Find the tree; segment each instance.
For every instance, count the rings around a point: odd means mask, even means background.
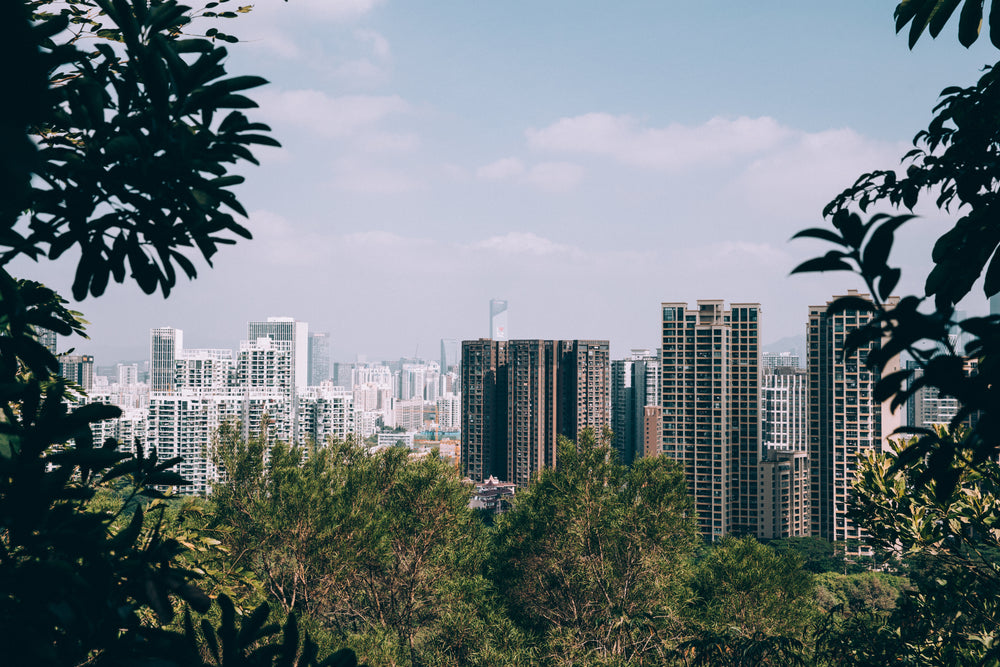
[[[665,457],[642,458],[629,469],[618,462],[610,447],[610,433],[598,439],[587,429],[575,444],[564,438],[559,441],[558,468],[543,470],[533,484],[516,495],[513,508],[498,519],[489,573],[512,618],[545,641],[547,655],[558,664],[601,663],[660,664],[684,633],[681,611],[685,597],[687,563],[699,540],[693,507],[680,466]]]
[[[884,376],[875,389],[875,398],[898,408],[915,392],[931,387],[959,401],[962,407],[947,429],[906,428],[898,433],[916,435],[885,455],[873,453],[859,468],[855,520],[869,531],[875,544],[906,557],[914,590],[904,594],[890,619],[852,620],[820,637],[821,654],[833,661],[849,657],[860,664],[884,664],[890,660],[918,664],[997,664],[997,625],[994,519],[1000,487],[1000,472],[995,463],[1000,445],[1000,316],[955,320],[955,306],[982,276],[986,297],[1000,293],[1000,226],[997,222],[1000,185],[1000,82],[995,64],[970,88],[946,88],[929,127],[916,135],[905,174],[884,170],[863,175],[825,208],[835,229],[815,228],[796,235],[829,241],[837,248],[796,268],[796,272],[847,270],[861,275],[871,292],[874,304],[852,298],[837,300],[831,310],[851,308],[874,311],[872,322],[845,340],[845,355],[868,341],[882,339],[883,345],[865,363],[879,370],[895,355],[906,351],[924,371],[916,380],[908,370]],[[961,216],[936,242],[923,296],[906,296],[890,311],[884,301],[897,285],[901,271],[887,263],[896,233],[912,216],[877,213],[864,222],[860,214],[877,204],[912,210],[923,196],[934,196],[937,207]],[[909,23],[911,47],[926,27],[934,37],[957,9],[960,0],[904,0],[897,8],[897,29]],[[968,46],[978,34],[984,2],[966,0],[959,18],[959,41]],[[989,15],[991,41],[1000,45],[1000,8],[993,2]],[[973,338],[963,349],[956,348],[949,335],[959,329]]]
[[[240,110],[257,106],[241,92],[267,83],[257,76],[225,77],[226,49],[211,39],[188,37],[194,12],[172,0],[76,0],[61,5],[49,0],[10,3],[15,35],[9,62],[26,63],[16,79],[18,110],[3,122],[4,176],[14,195],[0,202],[0,256],[3,265],[18,256],[57,259],[74,246],[80,253],[73,289],[74,298],[102,294],[109,280],[133,279],[143,291],[168,293],[176,281],[177,268],[192,279],[197,269],[182,250],[194,246],[209,263],[219,245],[234,242],[224,234],[251,237],[231,214],[246,215],[232,188],[244,180],[226,166],[243,160],[257,164],[249,146],[277,144],[263,124],[250,122]],[[83,50],[84,37],[96,37],[91,50]],[[221,34],[211,28],[207,34],[217,38]]]
[[[898,443],[890,453],[870,453],[859,468],[854,516],[869,532],[873,543],[907,563],[912,590],[904,591],[891,622],[899,629],[901,645],[919,662],[939,664],[987,664],[1000,659],[1000,631],[997,626],[1000,610],[1000,467],[994,460],[974,467],[953,463],[958,479],[944,496],[934,481],[922,482],[928,463],[921,460],[901,467],[897,460],[908,447]],[[952,437],[946,429],[939,429],[941,441]]]
[[[802,567],[802,558],[794,554],[782,554],[750,537],[740,538],[726,537],[699,561],[691,581],[694,598],[692,615],[702,634],[727,638],[725,643],[731,644],[734,639],[745,642],[753,639],[753,644],[787,648],[802,645],[815,612],[812,575]],[[780,658],[782,665],[789,655],[784,650],[770,659]],[[763,662],[763,656],[757,656],[758,664],[780,664]]]
[[[288,611],[296,610],[338,632],[376,663],[397,662],[416,664],[432,653],[440,661],[461,654],[460,664],[474,664],[483,660],[490,640],[504,646],[505,640],[481,621],[489,616],[503,628],[505,622],[493,613],[488,587],[478,573],[485,550],[484,528],[468,507],[471,489],[459,480],[454,468],[434,454],[412,460],[407,449],[391,448],[372,455],[356,444],[331,442],[321,447],[303,449],[275,443],[264,461],[265,446],[257,439],[243,440],[234,429],[223,429],[215,452],[226,481],[213,490],[216,525],[229,528],[221,533],[234,557],[256,571],[270,594]],[[469,636],[468,627],[478,628],[480,636]]]
[[[920,436],[897,461],[902,466],[930,456],[924,479],[934,479],[945,497],[958,478],[955,460],[976,466],[996,455],[1000,442],[1000,328],[1000,319],[992,317],[954,321],[955,305],[971,290],[976,279],[985,272],[985,294],[990,297],[1000,292],[1000,261],[996,252],[1000,239],[1000,229],[995,221],[1000,209],[1000,123],[1000,82],[996,68],[989,68],[975,87],[946,89],[929,128],[916,134],[905,177],[890,171],[876,171],[862,176],[828,205],[824,211],[835,229],[818,228],[805,230],[795,236],[821,239],[838,246],[823,256],[803,263],[794,272],[845,270],[859,273],[872,293],[872,302],[854,296],[836,300],[830,307],[831,313],[850,308],[875,312],[871,322],[845,339],[845,354],[850,354],[869,341],[883,340],[881,347],[866,358],[867,366],[881,371],[894,356],[906,351],[923,369],[923,375],[909,382],[912,369],[884,375],[875,389],[876,401],[890,400],[894,410],[926,386],[958,399],[962,407],[951,424],[955,427],[968,420],[975,423],[962,440],[940,439],[934,430],[908,430]],[[883,202],[912,209],[923,193],[937,193],[936,204],[947,211],[952,205],[964,215],[936,241],[932,257],[936,265],[927,278],[924,297],[906,296],[890,311],[885,302],[898,283],[901,272],[887,262],[896,233],[913,215],[874,214],[866,223],[851,207],[856,206],[863,213],[872,205]],[[956,349],[949,334],[959,328],[973,337],[963,350]],[[934,307],[931,313],[921,309],[929,299]]]
[[[8,63],[16,63],[5,81],[6,104],[0,112],[0,322],[0,634],[7,665],[131,664],[202,665],[320,664],[316,644],[299,636],[293,616],[286,621],[282,637],[263,622],[270,614],[265,604],[239,625],[225,596],[218,597],[223,619],[217,629],[202,618],[199,635],[186,611],[182,632],[162,628],[173,618],[176,598],[206,612],[211,601],[194,583],[202,575],[180,559],[190,548],[167,532],[160,487],[186,483],[169,469],[180,459],[162,461],[137,445],[135,454],[120,452],[118,442],[95,443],[89,424],[118,416],[118,408],[93,403],[69,412],[66,400],[74,394],[58,375],[58,360],[36,340],[39,327],[64,335],[83,334],[84,321],[51,290],[35,282],[14,279],[6,268],[15,257],[57,260],[72,248],[79,252],[73,296],[100,295],[110,280],[134,279],[143,291],[170,293],[178,268],[191,278],[197,273],[183,249],[194,247],[209,261],[219,244],[233,242],[225,234],[250,237],[229,212],[245,214],[231,187],[243,180],[227,170],[240,159],[255,163],[250,145],[278,145],[264,125],[252,123],[238,110],[256,106],[240,93],[265,82],[254,76],[227,77],[223,63],[227,51],[215,42],[237,40],[210,28],[203,39],[186,34],[196,13],[172,0],[27,0],[3,5],[9,37],[0,47]],[[356,665],[351,652],[330,655],[322,665]],[[222,17],[234,12],[201,12]]]

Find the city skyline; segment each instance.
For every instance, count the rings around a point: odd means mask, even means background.
[[[263,4],[225,28],[247,40],[229,47],[232,74],[260,74],[273,82],[252,95],[262,106],[250,116],[271,124],[284,148],[260,150],[262,167],[241,169],[248,181],[237,193],[251,214],[245,224],[256,238],[218,252],[211,267],[198,260],[198,282],[180,281],[169,300],[141,295],[135,286],[110,285],[105,298],[73,304],[91,322],[90,338],[68,344],[98,359],[140,358],[149,327],[177,326],[205,348],[218,346],[261,312],[287,314],[330,334],[333,359],[359,354],[383,358],[434,354],[440,338],[469,339],[483,336],[483,304],[496,295],[509,301],[513,337],[562,339],[580,336],[609,339],[615,356],[656,343],[656,303],[704,298],[761,303],[768,322],[762,341],[799,334],[807,306],[858,285],[842,275],[787,278],[789,271],[818,248],[813,242],[786,242],[798,229],[819,224],[822,206],[864,171],[896,167],[912,136],[926,125],[942,88],[971,83],[988,57],[985,39],[967,51],[952,39],[924,40],[911,52],[882,6],[856,1],[830,7],[768,1],[736,13],[714,5],[600,4],[509,2],[499,6],[420,6],[395,0],[307,0]],[[919,293],[941,214],[920,207],[894,253],[905,268],[899,294]],[[12,267],[17,274],[40,280],[68,296],[72,266],[23,262]],[[982,298],[961,307],[974,315],[987,309]]]

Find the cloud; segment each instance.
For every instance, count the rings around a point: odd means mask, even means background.
[[[529,146],[536,150],[607,157],[624,164],[643,167],[671,170],[729,162],[741,156],[751,155],[773,148],[786,140],[793,133],[768,117],[755,118],[741,117],[730,119],[716,117],[701,125],[689,126],[674,123],[662,128],[644,127],[632,116],[603,113],[589,113],[583,115],[561,119],[543,129],[527,129],[526,135]]]
[[[315,19],[319,19],[340,22],[355,20],[369,13],[376,7],[381,4],[383,0],[295,0],[291,3],[269,2],[254,7],[254,14],[286,16],[290,14],[295,18],[301,18],[304,14]]]
[[[733,191],[759,210],[774,211],[779,201],[781,210],[799,211],[811,219],[818,220],[823,206],[864,172],[874,169],[890,169],[898,166],[899,157],[908,149],[905,144],[874,140],[846,128],[811,133],[799,132],[779,150],[761,155],[748,164],[733,184]]]
[[[483,180],[508,180],[522,175],[525,171],[524,165],[518,158],[503,158],[496,161],[478,168],[476,172],[477,177]]]
[[[584,175],[584,169],[577,164],[566,162],[544,162],[532,167],[526,176],[526,181],[544,190],[552,192],[568,192],[581,182]]]
[[[477,178],[486,181],[513,181],[530,185],[549,192],[568,192],[577,186],[584,176],[584,169],[579,165],[568,162],[544,162],[528,167],[518,158],[510,157],[501,159],[480,167],[476,171]]]
[[[422,183],[413,176],[396,168],[369,164],[353,158],[342,158],[335,163],[333,185],[340,189],[363,194],[400,194],[414,191],[422,188]]]
[[[375,57],[382,61],[388,61],[391,57],[391,49],[388,40],[382,35],[374,30],[364,29],[359,29],[354,32],[357,40],[368,46]]]
[[[495,236],[470,244],[470,248],[477,250],[485,250],[510,255],[523,255],[546,256],[562,255],[577,258],[582,258],[587,254],[582,250],[573,246],[558,243],[530,232],[510,232],[504,235]]]
[[[408,112],[411,106],[399,96],[349,95],[332,97],[318,90],[305,89],[280,91],[265,89],[254,95],[261,108],[260,113],[269,120],[286,123],[325,138],[344,138],[370,128],[390,117]]]

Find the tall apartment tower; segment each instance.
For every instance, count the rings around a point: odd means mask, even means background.
[[[890,411],[888,401],[880,405],[874,398],[874,387],[881,377],[880,373],[868,369],[863,362],[869,353],[880,346],[880,341],[868,343],[848,358],[843,357],[844,339],[849,333],[870,321],[872,314],[865,311],[847,310],[831,315],[827,314],[828,305],[810,306],[807,330],[810,416],[809,441],[812,498],[811,505],[813,535],[855,546],[862,537],[862,532],[846,515],[851,487],[855,477],[859,455],[872,450],[881,451],[886,436],[901,424],[901,415]],[[897,356],[883,369],[886,374],[899,370],[899,361]],[[847,295],[871,298],[850,289]]]
[[[689,490],[693,497],[702,534],[709,541],[718,540],[730,533],[753,534],[758,533],[758,467],[760,455],[760,304],[732,304],[727,311],[722,300],[698,300],[696,309],[688,310],[686,303],[662,303],[662,452],[683,464]]]
[[[583,429],[590,429],[597,435],[611,423],[610,370],[609,342],[605,340],[556,341],[560,386],[557,406],[558,434],[575,441]]]
[[[309,373],[308,356],[309,337],[307,323],[297,321],[289,317],[270,317],[265,321],[252,321],[248,323],[248,329],[247,340],[252,342],[260,338],[270,338],[273,342],[289,343],[292,360],[292,376],[294,388],[303,388],[308,386]]]
[[[60,370],[59,372],[60,376],[75,383],[87,393],[93,388],[94,368],[94,357],[90,355],[62,355],[58,357]]]
[[[629,358],[611,361],[611,425],[614,436],[614,445],[620,461],[628,465],[644,455],[646,449],[647,431],[647,406],[659,409],[661,386],[659,356],[649,350],[633,349]],[[661,436],[653,442],[653,452],[659,452]]]
[[[176,388],[174,379],[176,360],[179,353],[183,348],[183,334],[182,330],[166,327],[150,329],[150,393],[170,393]]]
[[[491,299],[490,304],[490,339],[498,341],[504,341],[508,340],[508,317],[507,312],[508,308],[508,304],[507,300],[499,299]]]
[[[307,386],[315,387],[331,378],[330,355],[330,334],[326,332],[311,332],[308,336],[308,373]]]
[[[774,364],[763,370],[762,394],[761,399],[763,449],[758,482],[759,496],[758,510],[759,516],[757,537],[764,539],[810,536],[811,532],[811,496],[808,445],[808,372],[798,368],[796,364]]]
[[[462,341],[461,376],[462,391],[461,396],[461,460],[463,476],[480,482],[502,471],[506,475],[506,402],[507,342],[487,339]]]
[[[462,472],[475,481],[483,481],[492,475],[524,487],[543,468],[557,465],[557,436],[577,437],[585,427],[599,433],[610,421],[610,375],[607,341],[581,340],[568,341],[536,340],[501,341],[482,339],[462,342]]]

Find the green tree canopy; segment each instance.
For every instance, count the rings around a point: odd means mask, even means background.
[[[598,441],[589,430],[582,433],[578,443],[560,439],[557,468],[544,470],[533,484],[516,495],[513,508],[497,520],[494,552],[490,561],[490,575],[512,618],[542,638],[556,664],[577,664],[600,661],[658,665],[683,635],[682,611],[688,560],[699,541],[693,508],[681,468],[665,457],[642,458],[629,469],[616,460],[607,435]]]

